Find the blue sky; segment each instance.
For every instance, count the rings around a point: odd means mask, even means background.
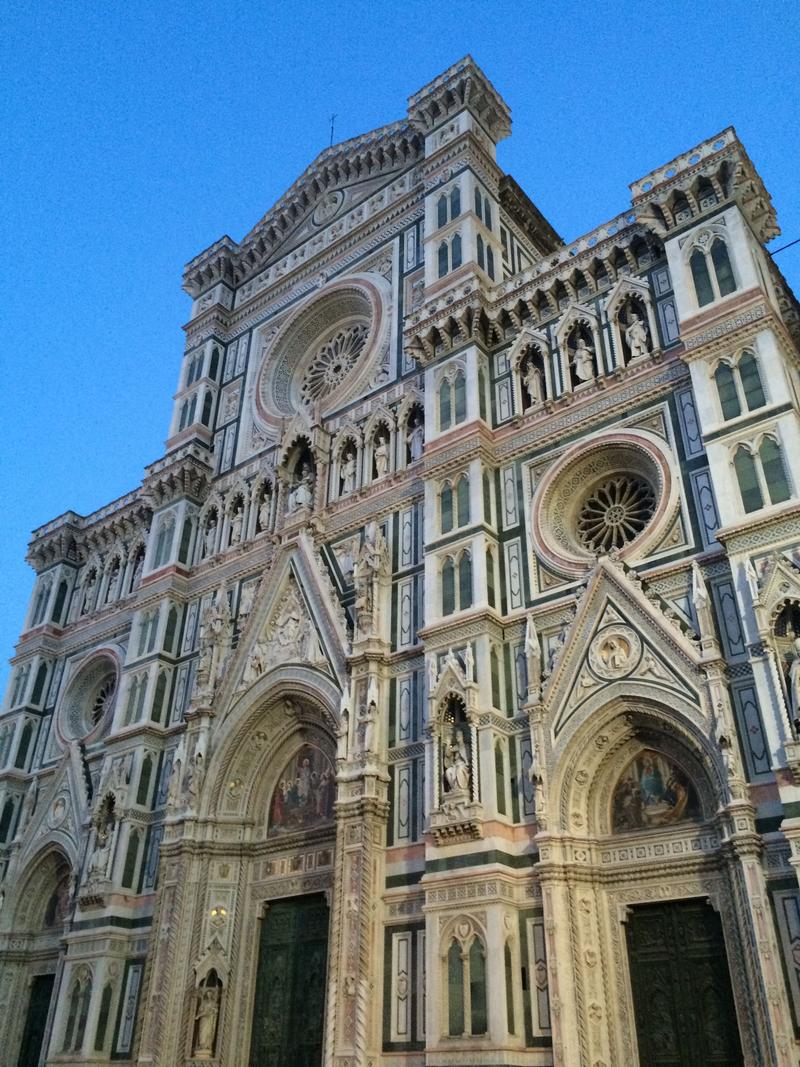
[[[0,231],[4,253],[0,354],[4,381],[0,489],[0,574],[0,680],[3,685],[30,593],[34,573],[23,561],[31,529],[68,509],[87,514],[138,485],[145,465],[162,454],[190,304],[179,287],[183,264],[225,232],[239,239],[329,142],[329,115],[336,113],[335,141],[354,136],[404,116],[408,96],[469,51],[512,107],[514,130],[498,158],[566,239],[577,237],[627,208],[628,183],[733,123],[772,194],[783,231],[772,249],[800,236],[798,91],[800,87],[800,6],[795,3],[652,3],[454,2],[218,3],[12,3],[0,2]],[[791,284],[800,292],[799,245],[775,257]]]

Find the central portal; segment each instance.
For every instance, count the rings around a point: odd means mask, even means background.
[[[262,923],[254,1007],[250,1067],[321,1067],[323,1038],[329,911],[323,895],[310,895],[269,903]]]
[[[627,936],[640,1065],[644,1067],[741,1067],[743,1061],[722,927],[718,914],[706,902],[693,900],[634,907],[627,923]]]

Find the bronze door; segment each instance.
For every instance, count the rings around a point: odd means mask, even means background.
[[[640,1067],[740,1067],[743,1061],[722,928],[718,914],[706,902],[692,900],[634,907],[627,923],[627,938]]]
[[[261,925],[259,959],[255,993],[250,1064],[255,1067],[320,1067],[322,1056],[329,915],[325,898],[319,894],[278,901],[269,905]]]
[[[42,1046],[54,981],[54,974],[43,974],[33,978],[18,1063],[18,1067],[39,1067]]]

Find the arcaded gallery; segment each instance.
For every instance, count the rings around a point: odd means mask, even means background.
[[[165,450],[128,494],[85,517],[69,510],[33,532],[27,559],[36,575],[0,720],[0,1044],[8,1067],[105,1065],[255,1067],[797,1067],[800,1044],[800,308],[764,245],[780,232],[768,191],[731,126],[620,189],[622,213],[567,244],[495,156],[511,129],[509,106],[469,56],[410,97],[399,120],[325,150],[239,243],[225,236],[187,263],[185,343]]]

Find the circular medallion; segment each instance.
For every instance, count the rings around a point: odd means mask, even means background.
[[[641,640],[632,628],[624,625],[614,625],[603,629],[595,637],[589,650],[589,664],[593,672],[600,678],[611,680],[629,675],[636,668],[641,656]]]
[[[312,223],[316,226],[321,226],[330,221],[338,212],[344,201],[344,193],[340,190],[327,192],[315,207],[312,213]]]

